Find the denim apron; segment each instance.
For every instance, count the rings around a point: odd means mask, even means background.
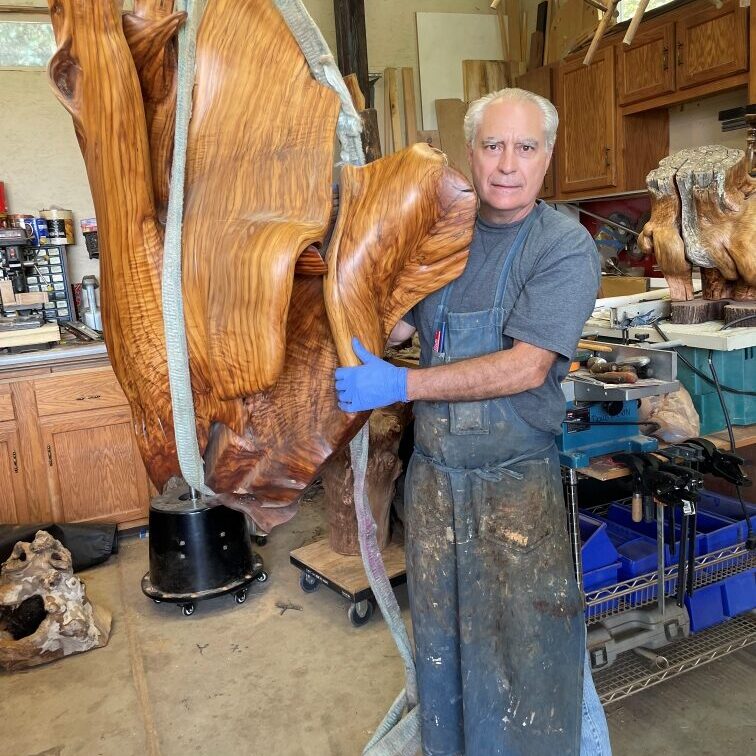
[[[585,632],[581,597],[574,575],[568,537],[558,458],[553,434],[531,427],[517,413],[508,397],[472,402],[415,402],[415,451],[408,467],[406,492],[407,569],[417,668],[423,753],[430,755],[504,756],[575,756],[579,754]],[[443,349],[434,350],[423,366],[444,364],[496,352],[506,347],[503,332],[510,310],[502,306],[510,270],[543,206],[539,204],[523,222],[502,268],[492,309],[469,313],[449,312],[447,304],[453,283],[446,288],[433,318],[434,333],[445,332]]]

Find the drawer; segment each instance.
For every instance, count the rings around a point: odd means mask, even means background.
[[[10,389],[8,385],[0,386],[0,421],[14,420],[14,412],[10,393]]]
[[[79,373],[57,374],[50,378],[41,379],[34,382],[37,407],[39,416],[45,416],[128,405],[127,400],[111,368],[104,368],[91,371],[83,371]]]

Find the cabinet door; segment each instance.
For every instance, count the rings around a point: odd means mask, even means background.
[[[25,503],[25,491],[21,466],[19,439],[15,427],[7,423],[0,423],[4,428],[0,428],[0,523],[7,524],[17,524],[25,521],[26,508]]]
[[[129,408],[87,412],[40,419],[43,443],[47,457],[48,482],[55,521],[67,522],[99,520],[113,522],[124,522],[145,517],[148,510],[148,491],[146,474],[136,446]]]
[[[616,186],[616,151],[614,77],[614,47],[607,47],[597,53],[591,65],[584,66],[581,58],[564,64],[559,70],[557,95],[561,122],[558,143],[558,179],[561,191],[565,193],[612,187]]]
[[[621,43],[616,46],[617,70],[617,83],[619,104],[624,105],[673,92],[675,88],[674,42],[675,38],[674,24],[670,23],[637,35],[630,47]]]
[[[730,0],[721,9],[711,8],[679,20],[676,26],[676,51],[677,85],[678,89],[699,85],[748,70],[747,33],[747,9],[739,7],[736,1]]]

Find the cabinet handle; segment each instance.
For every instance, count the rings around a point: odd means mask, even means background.
[[[679,42],[678,44],[677,42],[677,65],[679,66],[683,64],[683,58],[682,54],[683,48],[683,43]]]
[[[611,162],[610,155],[611,149],[608,145],[605,148],[605,166],[607,167],[611,167]]]
[[[668,70],[669,66],[669,49],[665,46],[663,49],[663,54],[662,58],[663,64],[663,69],[664,71]]]
[[[47,446],[47,453],[49,466],[52,467],[53,465],[53,461],[51,445],[49,443]]]
[[[17,452],[14,450],[12,453],[12,457],[13,471],[17,474],[19,470],[18,467]]]

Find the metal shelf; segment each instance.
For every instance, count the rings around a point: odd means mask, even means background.
[[[656,603],[657,597],[658,573],[654,571],[586,594],[586,623],[590,625],[628,610]],[[756,552],[747,550],[743,542],[722,550],[696,557],[695,568],[694,589],[723,580],[728,577],[756,566]],[[677,565],[671,565],[664,570],[665,596],[675,595],[677,590]]]
[[[630,651],[621,654],[611,666],[604,670],[594,671],[593,675],[600,700],[604,705],[621,700],[633,694],[722,657],[756,642],[756,612],[750,612],[708,629],[658,650],[662,668]]]

